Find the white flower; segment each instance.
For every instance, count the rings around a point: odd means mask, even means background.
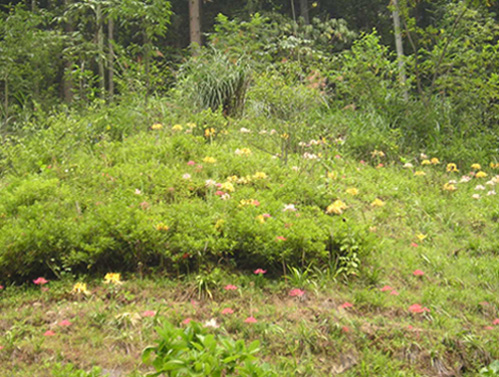
[[[320,143],[320,142],[314,139],[310,140],[309,144],[312,145],[319,145]]]
[[[189,173],[185,173],[182,177],[184,179],[189,180],[191,179],[191,175]]]
[[[460,182],[463,183],[469,182],[472,178],[466,175],[465,175],[461,178]]]
[[[246,128],[242,127],[240,130],[241,133],[251,133],[251,130],[250,130]]]
[[[274,135],[278,132],[274,129],[273,129],[270,131],[270,135]]]
[[[497,183],[493,180],[493,179],[488,181],[484,184],[488,185],[493,186]]]
[[[220,328],[218,327],[220,327],[217,323],[215,318],[213,318],[209,320],[204,323],[204,327]]]
[[[223,200],[229,200],[231,198],[230,194],[226,193],[222,195],[221,198]]]
[[[409,163],[405,163],[403,166],[403,168],[408,168],[406,169],[413,168],[413,164],[408,162]]]
[[[283,212],[290,211],[297,211],[297,209],[296,209],[294,204],[289,204],[285,205],[285,206],[283,210]]]
[[[318,159],[318,156],[314,154],[311,154],[307,152],[303,154],[303,157],[306,159],[314,160]]]
[[[142,193],[140,189],[135,189],[135,194],[137,195],[141,195]]]
[[[211,179],[209,179],[205,181],[205,186],[208,187],[212,187],[216,185],[216,181]]]
[[[300,171],[299,170],[299,167],[297,166],[293,166],[291,169],[296,172]]]
[[[451,184],[455,184],[453,185],[457,184],[457,181],[456,180],[448,180],[450,181],[447,183]]]
[[[473,194],[472,197],[474,199],[480,199],[480,195],[478,194]]]
[[[263,130],[259,131],[260,136],[261,135],[263,135],[267,134],[267,130]]]
[[[482,185],[477,185],[475,188],[475,190],[485,190],[485,187]]]
[[[487,196],[497,195],[495,194],[497,193],[493,190],[489,191],[488,190]]]
[[[297,144],[301,147],[307,146],[306,145],[306,143],[302,141]]]
[[[421,160],[422,159],[428,159],[428,156],[426,154],[422,153],[420,155]]]

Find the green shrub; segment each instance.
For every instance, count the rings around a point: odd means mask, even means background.
[[[157,326],[156,330],[160,337],[157,346],[147,347],[142,354],[143,362],[154,367],[156,372],[149,375],[156,376],[164,375],[173,376],[231,376],[264,377],[276,375],[267,364],[260,362],[257,356],[260,350],[260,341],[254,341],[247,347],[243,340],[234,341],[229,337],[218,334],[211,334],[198,323],[190,322],[185,329],[175,327],[170,323],[165,321],[162,328]]]

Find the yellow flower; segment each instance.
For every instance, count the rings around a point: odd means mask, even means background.
[[[415,236],[420,240],[418,241],[423,241],[427,236],[427,235],[420,233]]]
[[[236,183],[238,180],[239,179],[237,175],[235,175],[227,177],[227,182],[234,183]]]
[[[226,183],[221,184],[221,190],[228,192],[234,192],[235,190],[235,189],[232,183],[228,182],[224,182]]]
[[[346,191],[346,193],[350,195],[355,196],[359,194],[359,190],[356,188],[348,188]]]
[[[262,215],[258,215],[257,217],[256,215],[256,220],[261,223],[263,223],[261,224],[265,223],[265,217]]]
[[[491,162],[490,164],[490,168],[495,169],[499,168],[499,163],[497,163]]]
[[[439,159],[435,157],[431,159],[431,163],[435,165],[440,163]]]
[[[282,135],[281,133],[281,138],[285,140],[289,139],[289,134],[285,133],[283,133]]]
[[[163,223],[160,223],[156,225],[156,229],[159,231],[167,231],[169,230],[169,226],[167,226],[167,225]]]
[[[258,180],[263,180],[268,178],[267,174],[263,172],[257,172],[253,175],[253,179]]]
[[[72,293],[77,294],[82,294],[89,295],[91,292],[87,290],[87,285],[88,284],[79,282],[73,285]]]
[[[422,165],[429,165],[431,164],[430,160],[426,159],[422,161],[421,164]]]
[[[215,135],[216,131],[214,128],[208,128],[204,130],[205,137],[211,137]]]
[[[161,130],[163,127],[164,126],[160,123],[154,123],[151,127],[152,130]]]
[[[477,170],[481,170],[481,165],[477,163],[475,163],[471,165],[471,168]]]
[[[219,219],[215,224],[215,229],[217,230],[221,230],[223,227],[225,223],[225,220],[221,219]]]
[[[318,3],[317,2],[313,2],[311,5],[312,8],[316,8],[318,5]]]
[[[371,207],[381,207],[385,205],[385,202],[384,202],[378,198],[377,198],[371,203]]]
[[[246,157],[251,155],[252,153],[252,151],[248,148],[244,148],[240,149],[236,149],[235,154],[239,156],[246,156]]]
[[[104,282],[107,284],[111,283],[117,285],[122,284],[121,278],[121,274],[119,273],[107,273],[104,278]]]
[[[343,213],[344,210],[348,208],[346,204],[340,200],[339,199],[337,200],[327,207],[326,212],[328,214],[335,214],[339,215]]]
[[[386,154],[382,151],[374,150],[375,151],[371,152],[372,157],[384,157],[385,155]]]
[[[240,184],[247,184],[251,182],[251,177],[249,176],[245,176],[247,177],[242,177],[237,179],[237,183]]]
[[[195,123],[193,123],[189,122],[191,123],[186,123],[186,127],[190,129],[196,128],[197,127]]]
[[[414,176],[424,176],[427,174],[423,171],[416,171],[414,174]]]
[[[172,129],[174,131],[182,131],[183,129],[183,127],[179,124],[177,124],[173,126]]]
[[[455,163],[449,163],[446,168],[447,172],[458,172],[459,170],[458,171],[457,167]]]
[[[257,200],[253,199],[243,199],[239,201],[241,202],[240,203],[239,207],[251,206],[252,205],[257,205],[260,203]]]
[[[211,164],[216,163],[217,160],[215,158],[211,157],[205,157],[203,160],[203,162]]]
[[[483,172],[484,171],[480,171],[476,173],[475,177],[478,178],[483,178],[487,177],[487,173]]]
[[[457,188],[454,184],[450,183],[445,183],[443,187],[443,190],[453,192],[451,191],[456,191],[457,189]]]
[[[334,180],[337,178],[337,173],[335,172],[328,172],[327,174],[327,178]]]

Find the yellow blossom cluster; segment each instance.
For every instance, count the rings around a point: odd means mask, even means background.
[[[104,278],[104,282],[107,284],[111,284],[110,283],[117,285],[122,284],[121,278],[121,274],[119,273],[107,273]]]
[[[338,199],[339,200],[334,201],[332,204],[327,207],[326,212],[328,214],[332,214],[341,215],[348,207],[344,202]]]
[[[383,151],[373,150],[375,151],[371,152],[371,156],[374,158],[375,157],[385,157],[385,153]]]
[[[176,125],[172,126],[172,130],[175,131],[182,131],[183,129],[182,125],[178,124],[174,124]]]
[[[234,192],[235,190],[234,185],[230,182],[226,182],[222,183],[220,188],[221,188],[222,191],[230,192]]]
[[[216,163],[217,160],[215,158],[207,156],[203,160],[203,162],[208,164],[212,164]]]
[[[240,149],[236,149],[235,154],[239,156],[242,156],[247,157],[252,155],[252,151],[248,148],[242,148]]]
[[[359,194],[359,190],[356,188],[348,188],[347,190],[346,188],[346,193],[350,195],[355,196]]]
[[[217,131],[213,128],[206,128],[204,131],[205,138],[206,136],[207,138],[215,136],[216,132]]]
[[[449,163],[446,168],[447,172],[458,172],[459,170],[457,169],[457,165],[454,163]]]
[[[444,184],[443,189],[444,191],[448,191],[450,192],[458,190],[456,189],[458,188],[454,185],[456,184],[450,183],[449,182]]]
[[[484,171],[480,171],[476,173],[475,177],[478,178],[483,178],[487,177],[487,173],[483,172]]]
[[[384,203],[381,199],[377,198],[371,203],[372,208],[373,207],[381,207],[385,205],[385,201]]]
[[[88,295],[91,293],[87,288],[87,284],[85,283],[79,282],[75,284],[74,285],[71,293],[76,294],[83,294]]]
[[[239,207],[254,206],[258,205],[260,203],[257,200],[253,199],[241,199],[240,202]]]
[[[169,230],[169,226],[167,226],[167,225],[163,223],[160,223],[156,225],[156,229],[159,231],[167,231]]]
[[[152,130],[161,130],[163,127],[164,126],[160,123],[154,123],[151,127]]]

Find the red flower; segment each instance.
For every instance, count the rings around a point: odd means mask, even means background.
[[[344,303],[339,307],[342,308],[344,309],[353,307],[353,304],[349,303],[350,302],[346,302]]]
[[[399,294],[399,292],[395,290],[392,290],[390,293],[390,295],[393,295],[398,296]]]
[[[305,291],[300,289],[299,289],[295,288],[297,289],[293,289],[289,292],[289,296],[294,297],[302,297],[305,293]]]
[[[414,276],[424,276],[424,272],[422,270],[416,269],[413,273]]]
[[[225,193],[225,192],[218,190],[215,192],[215,195],[219,196],[223,196]]]
[[[417,243],[413,242],[411,244],[412,247],[418,247],[419,245]]]
[[[70,326],[72,323],[68,320],[62,320],[59,324],[59,326],[66,327]]]
[[[286,241],[286,238],[283,236],[278,236],[277,235],[276,240],[280,241],[278,240],[282,241]]]
[[[267,271],[268,270],[264,270],[260,268],[259,268],[255,270],[254,269],[254,274],[258,275],[262,275],[266,273]]]
[[[187,325],[193,320],[189,317],[185,319],[182,321],[182,324]]]
[[[264,218],[271,218],[271,215],[266,213],[262,215]]]
[[[347,333],[351,331],[347,326],[343,326],[342,328],[342,332]]]
[[[144,317],[154,317],[156,315],[156,311],[148,310],[147,310],[142,313],[143,318]]]
[[[3,348],[5,347],[0,345],[0,350],[5,349]]]
[[[253,316],[249,316],[251,317],[246,318],[244,322],[247,323],[256,323],[257,321]]]
[[[2,285],[0,285],[0,290],[4,289],[4,286]]]
[[[234,312],[234,310],[230,308],[225,308],[220,312],[223,314],[233,314]]]
[[[494,325],[499,325],[499,318],[497,318],[492,322],[493,324]]]
[[[494,330],[494,327],[490,326],[485,326],[484,329],[489,330]]]
[[[48,283],[48,280],[44,279],[46,278],[40,277],[34,280],[33,281],[34,284],[39,285],[43,285]]]
[[[253,200],[252,203],[252,205],[257,206],[261,205],[259,204],[261,203],[257,200]]]
[[[191,160],[192,161],[188,161],[187,164],[187,165],[191,166],[195,165],[195,162]]]
[[[224,289],[228,291],[231,290],[237,290],[237,287],[235,285],[229,284],[225,286]]]
[[[423,307],[419,304],[414,304],[409,307],[409,311],[413,313],[419,313],[430,312],[430,311],[427,307]]]
[[[390,287],[392,286],[386,285],[385,286],[381,288],[381,292],[391,291],[395,288]]]
[[[43,335],[47,337],[51,336],[55,336],[56,335],[54,331],[50,330],[47,330]]]

